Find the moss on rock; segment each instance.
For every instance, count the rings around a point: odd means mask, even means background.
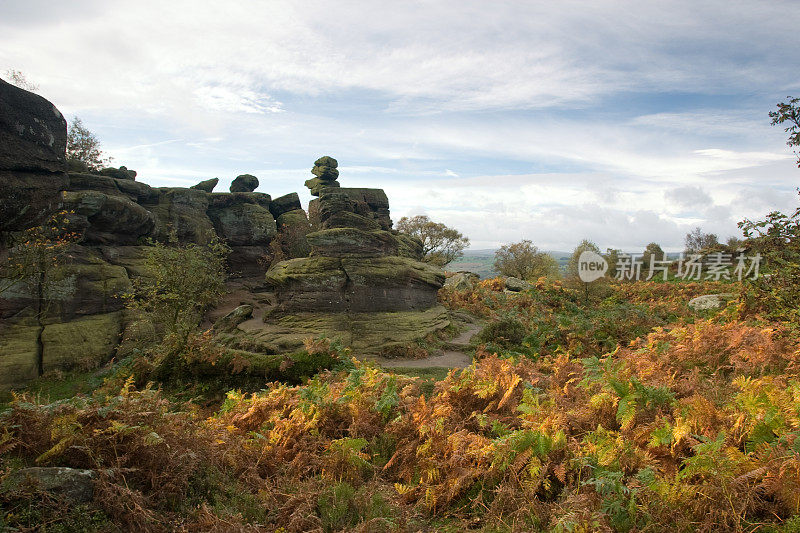
[[[44,372],[52,370],[70,370],[74,368],[93,368],[109,360],[114,353],[123,329],[123,315],[121,311],[109,313],[93,315],[62,323],[49,324],[45,326],[42,335],[43,350],[42,363],[42,368]]]
[[[33,317],[18,320],[13,323],[7,321],[0,326],[0,390],[7,390],[24,385],[38,376],[38,339],[42,329]]]

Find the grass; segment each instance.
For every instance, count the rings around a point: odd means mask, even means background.
[[[48,403],[70,398],[80,394],[90,394],[103,384],[104,377],[109,374],[109,368],[104,368],[85,371],[79,371],[48,373],[41,376],[26,386],[25,392],[37,398],[42,402]],[[10,391],[0,392],[0,410],[7,408],[12,400],[12,395]]]

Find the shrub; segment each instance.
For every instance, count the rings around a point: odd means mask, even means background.
[[[506,348],[520,345],[527,334],[525,327],[519,320],[512,318],[505,318],[488,323],[478,335],[478,340],[481,342],[495,344]]]

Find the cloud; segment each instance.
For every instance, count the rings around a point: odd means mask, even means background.
[[[659,4],[631,1],[496,2],[489,6],[480,0],[385,2],[229,2],[220,7],[182,0],[167,2],[80,1],[77,8],[11,0],[0,3],[0,69],[20,68],[68,116],[79,115],[119,163],[137,169],[141,180],[156,185],[188,184],[218,176],[222,191],[236,175],[247,172],[260,176],[260,190],[278,196],[295,190],[310,199],[302,185],[315,158],[327,153],[339,159],[342,186],[384,187],[390,195],[394,217],[423,213],[457,227],[480,248],[530,238],[541,247],[568,249],[585,236],[599,244],[636,250],[654,240],[666,248],[681,247],[684,233],[697,224],[721,236],[736,233],[735,221],[796,205],[797,172],[781,128],[771,128],[766,114],[777,100],[800,89],[794,39],[800,15],[789,0],[764,3],[677,0]]]
[[[283,111],[281,103],[272,101],[268,95],[260,95],[250,90],[237,90],[233,88],[218,86],[205,86],[197,88],[193,91],[199,105],[209,110],[235,113],[239,112],[260,114],[267,112],[277,113]]]
[[[666,191],[664,194],[665,198],[668,202],[672,202],[683,208],[689,208],[707,206],[713,203],[711,198],[701,187],[695,186],[685,186]]]

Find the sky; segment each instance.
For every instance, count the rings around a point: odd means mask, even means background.
[[[19,70],[69,118],[79,116],[115,163],[138,171],[137,180],[156,186],[187,186],[219,176],[217,191],[226,191],[232,179],[247,172],[260,178],[259,191],[276,196],[297,191],[306,205],[311,197],[303,185],[316,158],[326,154],[338,159],[342,187],[383,187],[389,196],[393,220],[421,213],[457,229],[471,239],[472,249],[488,249],[527,238],[546,250],[570,250],[585,237],[602,247],[636,251],[655,241],[668,251],[681,251],[685,234],[697,226],[720,237],[740,236],[735,223],[776,210],[791,212],[798,204],[799,169],[782,127],[770,126],[769,112],[789,95],[800,96],[800,54],[796,54],[800,11],[796,1],[470,1],[336,2],[292,1],[161,2],[0,0],[0,78],[7,69]]]

